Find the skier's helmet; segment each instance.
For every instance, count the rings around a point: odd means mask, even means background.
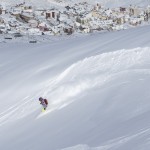
[[[42,101],[44,99],[41,97],[40,96],[39,101]]]

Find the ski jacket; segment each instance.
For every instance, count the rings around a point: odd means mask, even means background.
[[[48,105],[48,103],[47,99],[43,99],[39,101],[42,102],[40,104],[44,105]]]

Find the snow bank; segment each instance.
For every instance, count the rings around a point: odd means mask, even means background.
[[[147,66],[150,62],[149,58],[150,54],[150,48],[135,48],[137,49],[125,50],[121,50],[113,52],[106,53],[99,55],[86,58],[74,64],[67,68],[67,69],[54,79],[50,80],[49,83],[44,90],[44,95],[48,97],[51,101],[51,109],[54,107],[58,108],[66,105],[71,102],[70,99],[77,96],[83,92],[90,89],[105,85],[105,84],[109,82],[115,78],[117,78],[117,75],[122,74],[127,74],[135,71],[137,73],[142,71],[149,73],[149,69],[147,69]],[[126,82],[128,81],[123,81]]]

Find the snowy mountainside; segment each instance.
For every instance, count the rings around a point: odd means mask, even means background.
[[[98,2],[108,7],[115,7],[124,6],[128,6],[132,4],[132,5],[145,6],[150,5],[150,1],[148,0],[125,0],[127,1],[121,0],[86,0],[87,2],[92,3],[96,3]],[[43,1],[35,0],[25,0],[26,3],[30,5],[30,4],[34,6],[43,7],[48,7],[50,5],[57,5],[62,6],[67,5],[73,3],[85,2],[85,0],[41,0]],[[10,0],[1,0],[1,3],[6,3],[10,5],[18,3],[21,3],[25,1],[23,0],[14,0],[16,1]]]
[[[97,2],[102,4],[108,7],[112,7],[127,6],[132,5],[145,6],[150,5],[150,0],[86,0],[87,2],[92,3],[97,3]],[[68,3],[71,2],[85,2],[85,0],[67,0],[63,0],[66,2],[67,1]]]
[[[55,150],[128,150],[126,149],[147,150],[150,145],[149,140],[150,126],[149,115],[150,104],[149,100],[150,96],[149,92],[150,72],[150,42],[149,38],[150,32],[150,26],[146,26],[139,28],[116,32],[94,34],[65,40],[55,41],[52,43],[35,44],[35,45],[23,43],[1,43],[0,52],[0,89],[1,93],[0,102],[0,149],[10,150],[8,149],[17,150],[21,149],[24,150],[39,150],[43,149],[48,150],[50,149]],[[49,100],[49,106],[47,112],[41,114],[41,108],[38,99],[41,95]]]
[[[150,5],[150,0],[99,0],[97,1],[109,7],[115,7],[118,6],[116,7],[123,6],[136,5],[141,6],[145,6]]]
[[[63,6],[67,3],[63,2],[62,4],[62,2],[60,3],[59,1],[55,0],[41,0],[43,1],[37,0],[14,0],[16,1],[8,0],[1,0],[1,3],[4,5],[10,5],[8,6],[19,4],[24,2],[28,5],[30,5],[34,6],[38,8],[43,8],[41,7],[45,8],[49,8],[51,6]]]

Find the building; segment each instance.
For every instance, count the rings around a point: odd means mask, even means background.
[[[139,16],[143,11],[141,8],[137,7],[130,7],[129,10],[130,15],[133,16],[131,15],[135,16]]]
[[[32,19],[28,21],[29,26],[33,28],[36,28],[38,25],[38,21],[33,19]]]
[[[0,5],[0,15],[5,14],[6,14],[6,8],[4,6]]]
[[[48,10],[45,12],[46,18],[47,19],[53,19],[58,20],[59,15],[59,11],[55,10]]]

